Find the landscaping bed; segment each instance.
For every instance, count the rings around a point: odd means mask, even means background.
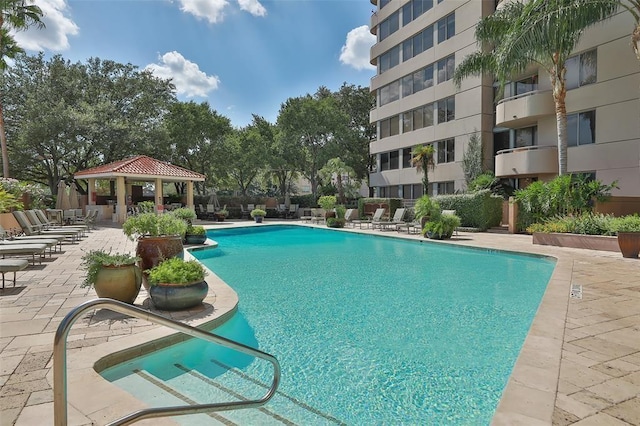
[[[613,236],[588,235],[565,233],[547,233],[533,232],[533,244],[557,246],[562,247],[580,248],[585,249],[618,252],[620,251],[618,244],[617,237]]]

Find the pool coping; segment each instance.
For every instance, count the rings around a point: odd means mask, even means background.
[[[546,252],[546,246],[532,246],[527,252],[490,247],[497,251],[554,258],[556,262],[553,272],[492,420],[492,424],[499,425],[525,424],[530,425],[548,425],[552,423],[559,377],[566,318],[569,301],[572,267],[570,256]],[[69,405],[95,423],[100,424],[110,421],[124,412],[130,412],[149,407],[145,403],[104,379],[97,373],[110,365],[130,359],[145,352],[156,350],[167,345],[167,339],[175,339],[175,332],[169,329],[158,327],[144,332],[82,349],[69,355],[67,360],[68,390],[68,401]],[[238,298],[234,290],[210,270],[207,279],[211,291],[204,302],[210,304],[216,307],[200,317],[185,321],[191,326],[202,327],[225,321],[237,308]],[[350,232],[394,238],[414,240],[429,244],[443,244],[481,249],[489,248],[455,240],[446,241],[426,240],[419,236],[360,229],[345,228],[336,232]],[[263,225],[239,224],[235,227],[283,225],[327,228],[321,225],[297,223],[268,223]],[[154,419],[155,424],[175,424],[171,419]],[[46,377],[52,385],[52,370]]]

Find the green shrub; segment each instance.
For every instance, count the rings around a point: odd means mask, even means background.
[[[184,207],[176,209],[168,213],[186,222],[188,225],[191,224],[191,221],[196,219],[196,214],[192,209]]]
[[[610,228],[611,232],[615,233],[622,232],[640,232],[640,217],[637,213],[633,215],[630,215],[613,219]]]
[[[336,217],[336,218],[340,219],[344,219],[345,217],[346,211],[346,207],[343,205],[338,205],[335,207]]]
[[[206,235],[206,230],[204,227],[200,226],[189,226],[187,229],[186,234],[191,235]]]
[[[588,235],[613,235],[612,224],[615,220],[614,216],[594,213],[585,213],[578,216],[560,216],[546,219],[539,223],[532,224],[525,229],[529,233],[537,232],[548,233],[570,233]]]
[[[145,271],[149,274],[148,278],[150,285],[156,285],[160,283],[175,284],[187,284],[204,280],[205,275],[205,271],[201,264],[195,260],[185,261],[180,258],[175,257],[163,261],[152,269]]]
[[[251,217],[254,218],[257,216],[261,216],[263,217],[267,215],[267,213],[265,210],[259,209],[256,208],[251,211],[250,214]]]
[[[334,228],[343,228],[346,222],[344,218],[330,217],[326,219],[326,221],[327,227]]]
[[[114,266],[133,265],[141,259],[137,256],[124,253],[113,253],[100,250],[92,250],[82,255],[82,262],[80,266],[88,272],[81,286],[82,287],[91,287],[96,283],[98,274],[103,266]]]
[[[127,218],[122,227],[124,233],[129,239],[134,240],[140,237],[151,236],[169,236],[184,235],[187,229],[187,223],[179,218],[170,214],[143,213]]]
[[[502,197],[494,195],[488,190],[481,190],[473,193],[445,195],[440,195],[433,197],[439,204],[443,210],[455,210],[456,214],[460,218],[462,226],[476,228],[484,230],[500,224],[502,217],[502,207],[503,201]]]
[[[435,220],[431,220],[426,223],[422,231],[423,235],[426,234],[434,234],[439,238],[450,238],[456,228],[460,226],[461,222],[460,218],[456,215],[448,214],[442,214]]]
[[[421,220],[422,218],[433,219],[437,219],[441,212],[440,205],[427,195],[422,195],[416,202],[414,206],[414,218],[417,220]]]
[[[332,209],[336,206],[337,200],[336,196],[334,195],[327,195],[319,197],[318,201],[318,205],[322,208],[327,211]]]
[[[152,201],[142,201],[137,204],[140,213],[150,213],[155,212],[155,203]]]

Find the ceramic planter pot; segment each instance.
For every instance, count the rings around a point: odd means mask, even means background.
[[[205,243],[207,237],[206,235],[202,235],[186,234],[185,237],[185,243],[188,244],[200,245]]]
[[[97,275],[94,287],[99,298],[110,298],[131,304],[134,302],[141,288],[142,276],[140,268],[135,265],[124,265],[120,266],[102,266]]]
[[[262,223],[263,219],[263,216],[255,216],[254,219],[256,223]]]
[[[618,232],[617,239],[618,237],[618,244],[623,257],[626,258],[638,258],[640,251],[640,232]]]
[[[143,279],[142,283],[145,289],[149,291],[149,285],[145,271],[158,265],[161,261],[178,256],[182,257],[183,251],[182,237],[178,236],[164,236],[160,237],[143,237],[137,240],[136,255],[141,259],[139,265],[143,272]]]
[[[196,306],[202,303],[208,292],[208,285],[205,280],[184,285],[168,284],[159,283],[150,287],[149,292],[151,298],[157,309],[170,311],[186,309]]]

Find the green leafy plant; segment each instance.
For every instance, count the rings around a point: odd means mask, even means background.
[[[177,236],[184,235],[187,229],[187,223],[183,220],[171,214],[142,213],[134,216],[130,216],[123,224],[123,232],[130,240],[134,241],[139,238],[144,237],[151,236],[155,237],[160,236]]]
[[[638,214],[634,214],[613,219],[611,226],[611,230],[616,233],[625,232],[640,232],[640,217]]]
[[[250,216],[253,218],[257,217],[255,216],[259,216],[263,217],[266,216],[267,212],[265,210],[259,209],[254,209],[250,212]]]
[[[414,211],[415,219],[418,220],[425,218],[428,220],[437,219],[440,215],[441,210],[440,206],[437,202],[433,200],[427,195],[422,195],[416,202],[414,206]]]
[[[334,228],[343,228],[345,225],[346,221],[344,218],[330,217],[326,220],[327,227]]]
[[[443,238],[450,238],[456,228],[460,226],[461,222],[459,217],[457,215],[445,214],[441,214],[437,219],[428,221],[423,228],[423,235],[427,234],[429,237]]]
[[[179,285],[184,285],[196,282],[203,281],[206,273],[202,265],[196,260],[185,261],[180,258],[175,257],[166,260],[148,271],[147,269],[149,283],[152,285],[164,284]]]
[[[152,201],[141,201],[143,202],[138,202],[137,206],[140,213],[151,213],[155,211],[155,203]]]
[[[125,253],[113,253],[100,250],[91,250],[83,255],[82,260],[81,267],[87,271],[87,273],[81,287],[92,287],[96,282],[98,274],[103,267],[114,266],[135,265],[140,259],[139,257]]]
[[[335,207],[336,217],[338,219],[344,219],[345,217],[346,211],[346,207],[343,205],[338,205]]]
[[[206,230],[204,227],[200,226],[191,226],[187,228],[186,234],[189,235],[206,235]]]
[[[168,213],[178,218],[183,220],[188,224],[190,224],[192,220],[195,220],[197,216],[195,212],[191,209],[189,208],[183,207],[171,211],[171,212]]]
[[[229,213],[230,212],[226,209],[224,209],[217,211],[216,214],[221,216],[228,217]]]
[[[318,201],[318,205],[326,211],[332,209],[336,206],[337,200],[336,196],[332,195],[327,195],[319,197]]]
[[[8,192],[1,188],[0,189],[0,213],[5,213],[15,209],[19,210],[23,210],[23,204],[19,201],[18,201],[14,195]]]

